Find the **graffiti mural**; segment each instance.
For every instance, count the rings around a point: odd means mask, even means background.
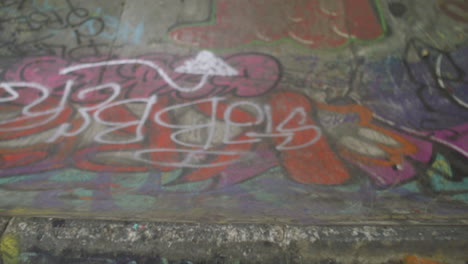
[[[26,0],[22,1],[3,1],[0,5],[0,52],[0,56],[8,58],[14,57],[37,55],[56,55],[72,59],[78,59],[84,56],[106,56],[113,41],[120,40],[126,43],[139,44],[145,31],[144,22],[133,25],[119,20],[118,16],[104,6],[83,6],[76,1],[69,0],[54,4],[52,0]],[[69,43],[63,43],[63,39],[71,39]]]
[[[210,21],[194,26],[181,26],[170,33],[171,38],[177,42],[205,48],[228,48],[257,41],[266,42],[288,39],[310,48],[323,48],[340,46],[351,40],[358,40],[367,41],[379,38],[385,32],[385,26],[380,19],[378,12],[378,1],[358,0],[353,2],[340,0],[327,1],[313,0],[304,1],[300,0],[286,1],[277,0],[273,1],[266,1],[260,0],[252,1],[246,0],[233,2],[228,0],[217,0],[212,2],[212,17]]]
[[[165,54],[156,54],[134,59],[118,59],[110,61],[101,61],[75,65],[56,57],[45,57],[33,58],[14,66],[4,74],[6,82],[1,83],[4,96],[2,101],[5,111],[18,113],[10,119],[1,121],[5,149],[2,156],[5,161],[2,170],[3,175],[36,172],[68,166],[66,159],[71,154],[75,168],[97,171],[120,172],[147,171],[153,168],[165,171],[180,167],[202,169],[205,178],[207,171],[221,170],[250,150],[250,146],[267,138],[279,137],[276,150],[297,150],[313,144],[320,139],[320,130],[317,126],[298,124],[292,128],[284,128],[285,124],[299,115],[304,119],[305,109],[299,108],[291,109],[283,119],[269,125],[275,126],[275,130],[253,135],[241,128],[261,124],[273,118],[264,116],[272,111],[271,106],[258,104],[248,101],[229,102],[232,94],[239,98],[256,96],[276,87],[281,73],[280,65],[273,58],[258,54],[238,54],[226,59],[234,68],[209,52],[200,52],[196,58],[188,60]],[[134,152],[131,159],[135,161],[133,165],[117,166],[118,162],[106,165],[99,161],[99,154]],[[44,133],[49,134],[46,138],[31,141],[20,150],[17,145],[6,151],[8,142],[27,137],[31,138]],[[200,116],[195,122],[183,123],[183,112],[199,110]],[[53,149],[52,145],[60,144],[62,151],[72,150],[78,141],[81,146],[72,153],[62,152],[56,154],[48,153],[43,149]],[[291,140],[303,135],[295,135],[303,131],[310,136],[297,144],[290,144]],[[246,110],[241,110],[242,105],[259,111],[251,114]],[[225,134],[224,138],[216,138],[221,128]],[[92,130],[93,126],[105,126],[101,131]],[[89,137],[93,138],[86,146],[82,143]],[[217,125],[217,120],[223,120],[224,126]],[[191,141],[190,135],[199,137]],[[183,82],[187,83],[188,87],[181,87]],[[193,174],[187,179],[197,179]],[[94,85],[90,80],[99,81]]]
[[[132,20],[136,2],[111,8],[107,3],[78,3],[74,1],[30,0],[0,2],[0,85],[0,214],[18,215],[81,215],[199,221],[280,221],[298,223],[318,223],[348,219],[363,221],[397,217],[423,219],[464,218],[468,212],[468,103],[467,82],[468,52],[464,1],[424,1],[432,8],[422,16],[421,1],[342,1],[250,1],[200,0],[200,10],[181,14],[178,8],[190,4],[183,1],[167,5],[167,18],[161,19],[166,35],[143,42],[151,33],[145,19]],[[206,7],[211,21],[195,22],[198,12]]]

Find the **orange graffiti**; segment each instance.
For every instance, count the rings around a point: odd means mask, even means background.
[[[290,177],[301,183],[308,184],[324,184],[331,185],[343,183],[350,178],[349,174],[341,162],[331,149],[325,138],[322,137],[312,145],[299,150],[283,150],[281,153],[281,163],[287,171]],[[304,96],[300,94],[291,92],[282,92],[271,96],[269,102],[274,110],[273,115],[273,122],[274,126],[281,122],[295,109],[302,107],[308,115],[306,118],[297,115],[288,122],[285,127],[293,127],[298,124],[302,125],[309,124],[314,125],[315,123],[311,117],[312,107],[309,100]],[[310,138],[315,135],[309,135],[315,131],[305,130],[293,137],[289,143],[292,145],[299,145],[305,143]],[[276,144],[283,139],[275,138]]]
[[[415,256],[406,256],[404,259],[404,264],[442,264],[442,263],[427,259],[422,258]]]
[[[370,157],[349,149],[343,146],[340,146],[340,154],[354,161],[369,164],[383,166],[392,166],[400,164],[403,162],[404,156],[415,154],[417,150],[416,146],[406,139],[386,129],[372,123],[373,115],[372,111],[365,107],[358,105],[335,106],[323,104],[317,102],[316,104],[318,108],[332,112],[339,113],[356,113],[359,117],[359,125],[363,127],[371,129],[391,138],[399,144],[395,146],[386,145],[378,142],[373,143],[388,154],[386,158],[380,158]]]

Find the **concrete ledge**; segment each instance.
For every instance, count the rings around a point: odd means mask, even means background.
[[[99,221],[73,220],[36,218],[14,218],[8,226],[2,237],[2,245],[8,242],[10,252],[17,252],[18,263],[152,263],[322,263],[400,263],[406,256],[415,255],[443,263],[465,263],[468,259],[468,226],[316,226],[262,225],[181,224],[145,222]]]

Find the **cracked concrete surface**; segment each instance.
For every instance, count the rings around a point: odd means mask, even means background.
[[[468,227],[426,226],[317,226],[305,227],[282,225],[176,224],[170,223],[68,220],[60,219],[14,218],[2,237],[13,236],[17,241],[22,263],[49,257],[49,261],[81,259],[82,263],[92,263],[91,258],[112,259],[132,258],[140,263],[156,263],[157,258],[171,260],[174,264],[185,259],[194,263],[342,263],[399,263],[410,251],[412,255],[427,256],[442,263],[461,264],[468,258],[467,247]]]

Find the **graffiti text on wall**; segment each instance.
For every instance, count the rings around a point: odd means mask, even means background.
[[[116,16],[107,14],[99,7],[89,9],[84,7],[77,6],[75,1],[67,0],[62,7],[50,4],[48,0],[36,0],[26,1],[4,1],[0,5],[0,28],[9,29],[0,33],[0,57],[10,57],[40,55],[57,55],[62,57],[76,60],[84,56],[102,56],[106,54],[105,50],[117,39],[129,44],[140,44],[145,29],[143,22],[135,25],[120,21]],[[63,39],[71,39],[67,44],[61,44]],[[26,3],[31,6],[24,12]]]

